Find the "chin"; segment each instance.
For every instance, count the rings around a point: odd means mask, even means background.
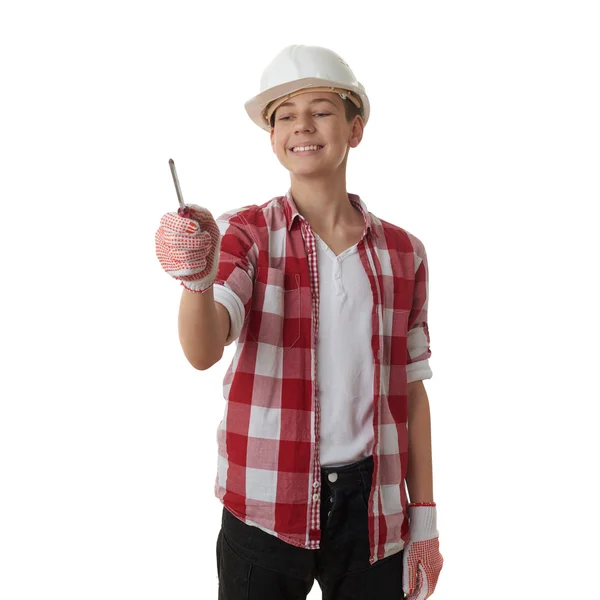
[[[306,178],[315,177],[321,177],[329,175],[332,175],[332,173],[325,170],[319,169],[312,169],[300,170],[298,169],[294,170],[288,169],[290,175],[297,177],[302,177]]]
[[[295,163],[290,164],[290,161],[280,161],[283,166],[292,174],[305,176],[310,175],[321,175],[326,173],[333,170],[322,165],[299,165]]]

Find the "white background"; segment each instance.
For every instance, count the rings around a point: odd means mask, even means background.
[[[221,362],[205,373],[189,366],[178,342],[177,317],[182,287],[163,272],[155,255],[154,237],[161,215],[178,207],[167,159],[175,159],[185,200],[207,206],[215,216],[230,208],[263,203],[286,192],[290,177],[271,151],[267,135],[247,117],[242,104],[259,91],[261,71],[282,47],[294,43],[324,45],[341,54],[367,89],[373,110],[362,144],[350,153],[347,182],[373,213],[412,232],[426,244],[430,269],[430,321],[433,378],[426,382],[432,413],[434,488],[444,565],[434,599],[597,598],[598,491],[593,485],[598,459],[598,279],[597,212],[599,193],[599,22],[595,2],[345,2],[224,3],[208,7],[199,2],[56,2],[5,2],[0,12],[1,83],[0,186],[2,234],[0,474],[0,596],[3,600],[192,599],[217,598],[216,543],[223,507],[213,494],[217,461],[216,431],[224,411],[222,380],[235,348],[229,345]],[[321,598],[316,582],[308,598]]]

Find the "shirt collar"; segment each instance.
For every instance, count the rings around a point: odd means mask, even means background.
[[[355,206],[362,214],[365,221],[365,232],[369,232],[377,239],[378,235],[373,224],[372,218],[365,204],[358,195],[354,194],[348,193],[348,197],[353,206]],[[291,193],[291,187],[284,198],[283,207],[286,219],[288,231],[290,231],[296,217],[302,217],[297,208]]]

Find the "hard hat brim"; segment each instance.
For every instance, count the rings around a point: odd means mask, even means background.
[[[318,78],[303,78],[273,87],[261,93],[249,100],[244,105],[247,113],[254,123],[266,131],[270,132],[270,127],[264,117],[264,112],[267,106],[272,102],[290,93],[303,89],[314,87],[332,87],[346,89],[354,93],[359,97],[363,107],[363,112],[362,116],[366,126],[368,120],[370,111],[370,106],[369,101],[362,87],[350,86],[346,83],[336,82],[329,80]]]

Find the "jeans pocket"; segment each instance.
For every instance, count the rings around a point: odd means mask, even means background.
[[[218,600],[236,600],[247,597],[250,578],[250,572],[252,565],[247,562],[235,552],[229,544],[221,529],[217,542],[217,567],[219,586]]]
[[[369,504],[369,500],[371,488],[367,483],[363,482],[361,482],[360,489],[360,496],[365,510],[368,510]]]

